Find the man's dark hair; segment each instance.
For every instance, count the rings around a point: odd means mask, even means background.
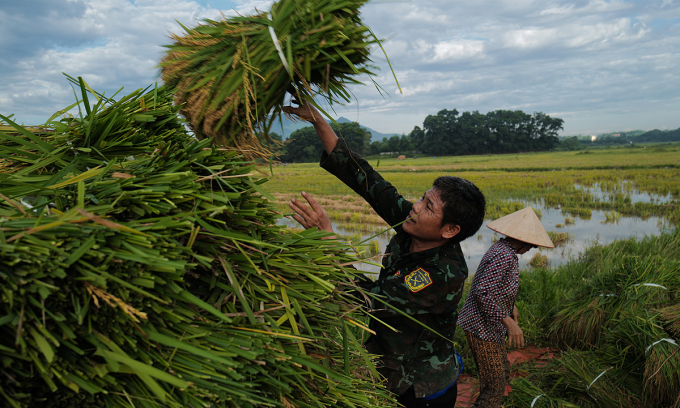
[[[447,176],[437,177],[432,186],[436,188],[444,205],[443,210],[442,226],[446,224],[460,225],[460,231],[453,239],[458,242],[460,242],[476,233],[482,225],[485,214],[485,197],[478,187],[471,182],[459,177]]]

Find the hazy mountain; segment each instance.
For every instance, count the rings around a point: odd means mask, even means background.
[[[283,130],[280,121],[276,120],[272,126],[271,131],[282,135],[285,141],[294,131],[311,125],[309,123],[301,121],[294,122],[284,116],[282,118]],[[384,134],[362,125],[361,127],[371,132],[371,141],[381,141],[384,136],[388,138],[396,134]],[[353,122],[350,120],[340,116],[336,121],[339,123]]]

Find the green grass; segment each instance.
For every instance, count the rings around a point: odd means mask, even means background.
[[[520,323],[528,343],[561,348],[564,352],[560,359],[542,368],[528,366],[529,378],[513,382],[514,391],[506,402],[506,407],[520,407],[537,395],[536,390],[541,390],[550,397],[543,403],[549,404],[550,399],[565,400],[579,406],[670,406],[678,398],[680,361],[676,346],[666,342],[660,343],[647,352],[647,347],[661,338],[677,338],[676,323],[679,315],[678,288],[680,281],[680,229],[637,241],[633,239],[617,241],[606,246],[593,245],[578,259],[558,268],[521,272],[520,289],[516,304],[520,313]],[[590,390],[586,386],[604,371],[608,371]],[[645,285],[645,283],[660,284],[668,289]]]
[[[593,210],[607,211],[615,220],[617,216],[664,217],[672,224],[680,223],[680,205],[677,201],[680,196],[680,145],[669,145],[661,153],[641,148],[619,148],[588,150],[588,155],[577,152],[563,152],[447,157],[410,159],[399,161],[395,159],[368,159],[370,163],[406,197],[414,199],[430,188],[434,178],[443,175],[456,175],[472,181],[483,191],[487,199],[487,219],[495,219],[520,209],[528,202],[554,208],[561,208],[564,215],[570,219],[575,218],[589,219]],[[342,201],[365,209],[362,213],[371,214],[370,208],[348,188],[316,164],[307,163],[276,167],[267,187],[268,191],[288,196],[298,193],[303,189],[315,196]],[[633,189],[652,194],[671,195],[675,201],[668,203],[632,203],[630,195]],[[597,184],[605,194],[601,198],[578,187],[592,187]],[[343,211],[328,213],[335,221],[343,221]],[[358,222],[380,223],[380,221],[363,221]]]

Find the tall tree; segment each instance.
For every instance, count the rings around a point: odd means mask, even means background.
[[[285,152],[282,159],[291,162],[311,162],[318,161],[324,148],[313,126],[308,126],[293,132],[286,143],[285,148]],[[371,147],[370,141],[371,137],[370,132],[364,129],[356,122],[341,123],[339,127],[333,122],[331,126],[337,135],[345,140],[350,148],[363,155],[370,151]]]
[[[425,133],[423,142],[420,148],[426,153],[444,155],[456,153],[456,147],[452,136],[456,134],[458,129],[457,116],[459,112],[455,109],[450,111],[445,109],[437,113],[437,115],[428,115],[423,122],[423,129]]]

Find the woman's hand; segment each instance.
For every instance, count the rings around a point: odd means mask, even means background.
[[[334,233],[330,219],[325,210],[307,193],[303,191],[301,194],[309,204],[309,207],[302,202],[293,198],[289,204],[289,207],[296,213],[292,217],[301,224],[306,229],[316,227],[320,230],[326,231],[330,233]],[[323,239],[335,239],[337,236],[330,236]]]
[[[524,348],[524,340],[523,333],[516,320],[514,320],[514,316],[508,315],[502,321],[503,325],[507,328],[508,342],[510,347],[520,348]],[[513,315],[515,314],[515,310],[513,310]]]

